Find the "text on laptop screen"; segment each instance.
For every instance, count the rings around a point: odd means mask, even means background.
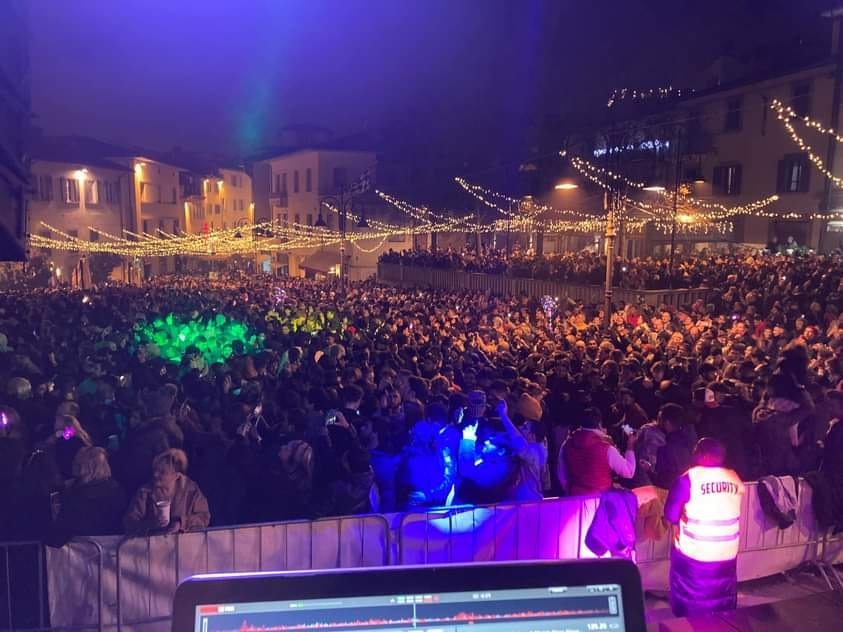
[[[456,632],[585,632],[608,630],[621,632],[625,630],[620,585],[570,586],[467,592],[362,596],[288,601],[198,605],[196,609],[195,632],[279,632],[305,630],[328,630],[362,632],[386,630],[399,631]]]

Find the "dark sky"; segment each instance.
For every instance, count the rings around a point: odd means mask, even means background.
[[[200,151],[246,153],[276,141],[280,126],[303,123],[323,125],[342,133],[377,129],[389,122],[410,123],[433,143],[461,142],[496,143],[503,148],[519,146],[530,121],[603,106],[611,88],[691,84],[694,71],[721,50],[740,51],[764,41],[792,39],[820,22],[815,15],[831,0],[709,0],[302,0],[31,0],[33,108],[39,125],[49,134],[82,133],[109,141],[166,149],[179,145]]]

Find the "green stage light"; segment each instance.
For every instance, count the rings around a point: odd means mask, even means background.
[[[158,318],[135,332],[135,341],[137,345],[152,343],[159,348],[161,356],[171,362],[180,363],[188,347],[196,347],[207,363],[223,362],[231,356],[234,342],[240,340],[247,352],[261,349],[263,345],[263,335],[250,330],[241,322],[228,319],[220,313],[208,320],[185,318],[170,313],[164,319]]]

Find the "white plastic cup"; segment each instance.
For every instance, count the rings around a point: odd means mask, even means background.
[[[169,525],[171,517],[171,502],[167,500],[163,500],[159,501],[156,501],[155,506],[157,518],[160,526],[165,527]]]

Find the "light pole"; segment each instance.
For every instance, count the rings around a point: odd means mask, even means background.
[[[511,255],[511,226],[513,210],[513,204],[520,205],[519,203],[510,201],[509,206],[509,215],[507,219],[506,245],[507,252],[507,256]]]
[[[347,273],[345,252],[346,248],[346,234],[347,215],[350,206],[353,210],[353,197],[350,193],[346,196],[347,191],[345,186],[340,186],[339,195],[325,196],[320,199],[320,213],[316,225],[325,224],[321,214],[321,208],[323,204],[328,203],[333,204],[337,209],[339,213],[340,247],[340,257],[339,276],[340,288],[345,290],[347,282]]]
[[[614,222],[615,218],[614,207],[615,206],[613,197],[610,191],[604,192],[604,203],[607,213],[607,220],[605,232],[606,264],[606,272],[604,294],[604,326],[608,329],[611,322],[611,315],[613,287],[614,250],[616,233]]]
[[[672,220],[670,250],[669,268],[670,280],[670,289],[673,289],[674,283],[674,268],[676,239],[678,194],[681,182],[681,128],[677,128],[676,145],[675,176],[672,206]]]

